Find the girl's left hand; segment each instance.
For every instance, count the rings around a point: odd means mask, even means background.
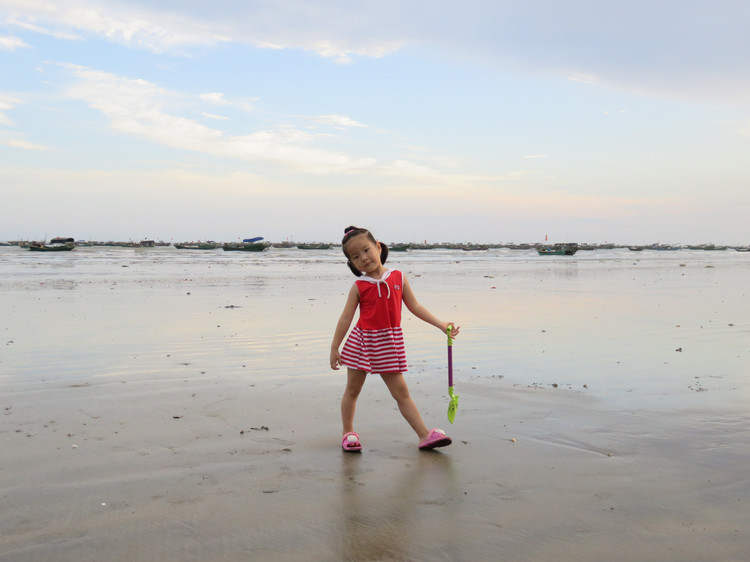
[[[447,322],[449,323],[445,323],[443,328],[443,332],[447,334],[447,331],[449,326],[451,327],[451,331],[450,336],[452,338],[458,335],[460,331],[460,326],[458,326],[451,322]]]

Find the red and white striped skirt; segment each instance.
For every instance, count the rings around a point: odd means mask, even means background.
[[[403,333],[401,327],[378,330],[363,330],[356,325],[347,339],[341,352],[341,363],[350,368],[361,370],[371,373],[407,372],[407,366]]]

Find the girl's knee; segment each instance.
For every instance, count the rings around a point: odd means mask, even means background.
[[[398,403],[402,402],[411,400],[411,399],[408,387],[405,385],[389,389],[392,396]]]
[[[345,396],[353,400],[359,399],[358,398],[361,392],[361,387],[352,387],[354,388],[347,387],[344,392],[344,396]]]
[[[350,368],[348,370],[347,383],[345,388],[344,395],[354,399],[358,397],[364,385],[366,378],[366,372],[355,370]]]
[[[404,407],[408,407],[414,404],[414,403],[410,396],[406,395],[407,396],[394,396],[394,399],[400,410]]]

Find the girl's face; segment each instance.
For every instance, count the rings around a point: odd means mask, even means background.
[[[380,259],[381,247],[379,242],[373,243],[365,234],[361,234],[346,242],[346,251],[350,261],[357,270],[364,272],[369,275],[382,273],[384,269]]]

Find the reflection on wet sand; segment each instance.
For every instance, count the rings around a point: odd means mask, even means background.
[[[363,477],[367,469],[362,455],[342,453],[341,476],[341,536],[339,560],[393,560],[416,559],[428,544],[433,556],[443,550],[445,559],[458,560],[455,544],[450,541],[451,518],[463,496],[458,489],[452,456],[439,451],[423,451],[411,462],[393,462],[387,474],[383,474],[377,485],[368,484]]]

